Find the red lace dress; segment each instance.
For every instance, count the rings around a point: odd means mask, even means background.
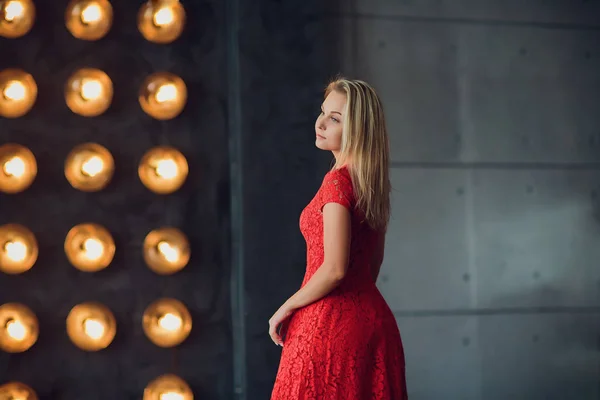
[[[306,284],[324,260],[322,207],[329,202],[339,203],[351,210],[351,244],[348,271],[342,283],[328,295],[314,303],[296,311],[283,327],[284,345],[271,400],[406,400],[405,367],[404,354],[400,334],[394,316],[372,279],[370,268],[370,259],[379,234],[363,223],[358,211],[354,210],[355,202],[350,176],[346,168],[331,171],[326,175],[318,192],[300,216],[300,228],[307,244],[307,267],[302,286]]]

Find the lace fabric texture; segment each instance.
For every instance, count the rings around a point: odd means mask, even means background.
[[[379,234],[364,223],[361,213],[354,208],[356,203],[350,176],[346,168],[332,170],[326,175],[320,188],[312,200],[302,212],[300,218],[300,228],[307,245],[307,266],[302,286],[304,286],[321,265],[324,258],[322,209],[325,204],[333,202],[343,205],[351,211],[351,241],[348,271],[342,283],[328,295],[314,303],[295,312],[282,328],[284,344],[271,400],[403,400],[408,399],[406,389],[404,352],[399,331],[393,314],[371,278],[370,259]]]

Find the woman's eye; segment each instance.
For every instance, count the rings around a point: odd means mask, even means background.
[[[332,120],[337,123],[338,121],[339,123],[339,120],[333,117],[331,117]]]

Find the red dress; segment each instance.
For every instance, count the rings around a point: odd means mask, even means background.
[[[379,234],[363,222],[359,211],[354,210],[355,200],[350,176],[346,168],[332,170],[326,175],[318,192],[300,216],[300,228],[307,244],[307,267],[302,286],[306,284],[322,263],[324,258],[322,206],[330,202],[336,202],[351,210],[351,243],[348,271],[342,283],[325,297],[297,311],[284,324],[282,331],[285,336],[279,368],[272,394],[271,400],[404,400],[408,398],[406,393],[404,353],[399,331],[393,314],[372,279],[370,261]]]

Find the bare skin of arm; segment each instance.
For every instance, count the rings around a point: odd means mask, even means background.
[[[324,297],[337,287],[344,278],[347,272],[350,248],[351,226],[351,219],[350,212],[342,205],[335,203],[328,203],[323,207],[324,243],[324,259],[323,263],[310,279],[304,287],[299,290],[284,303],[269,321],[270,328],[269,333],[274,342],[279,345],[283,346],[283,342],[277,331],[278,326],[297,309],[304,307]]]

